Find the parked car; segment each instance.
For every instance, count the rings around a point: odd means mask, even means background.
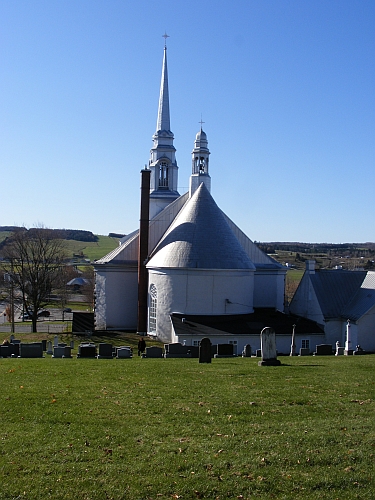
[[[72,311],[72,309],[68,307],[67,307],[63,309],[63,312],[66,313],[71,313]]]
[[[19,316],[19,319],[22,319],[24,321],[29,320],[33,319],[32,318],[31,314],[25,313],[24,314]]]
[[[46,310],[41,310],[43,311],[38,312],[37,316],[40,317],[49,317],[50,315],[50,311]]]

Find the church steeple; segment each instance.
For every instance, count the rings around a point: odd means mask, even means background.
[[[190,178],[190,182],[189,195],[192,196],[202,182],[205,184],[209,192],[211,191],[211,179],[209,173],[209,157],[210,153],[208,146],[207,136],[201,125],[205,122],[200,121],[201,126],[200,131],[197,133],[192,154],[192,174]]]
[[[156,131],[153,136],[153,146],[150,152],[150,156],[149,167],[151,171],[150,202],[150,217],[151,219],[170,203],[180,196],[177,191],[178,169],[175,154],[175,148],[173,144],[174,136],[170,129],[169,91],[168,86],[167,52],[166,40],[169,36],[165,33],[163,36],[165,39],[161,81],[157,121]]]

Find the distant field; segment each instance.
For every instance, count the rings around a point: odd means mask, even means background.
[[[89,259],[92,261],[100,258],[104,256],[111,251],[117,247],[119,240],[111,237],[98,235],[99,241],[97,242],[86,242],[71,240],[66,240],[68,251],[71,256],[74,254],[78,255],[82,253],[84,257]]]

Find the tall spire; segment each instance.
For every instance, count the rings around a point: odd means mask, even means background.
[[[177,190],[178,174],[178,168],[175,156],[175,148],[173,144],[174,136],[170,129],[169,93],[168,89],[167,52],[166,41],[169,35],[165,34],[161,36],[165,39],[159,102],[156,131],[153,136],[153,146],[150,153],[149,167],[151,171],[150,200],[150,218],[152,218],[170,203],[180,196]]]
[[[165,33],[163,36],[165,38],[164,53],[162,71],[159,102],[158,114],[156,132],[164,130],[166,131],[170,131],[170,123],[169,100],[168,82],[167,59],[167,52],[166,39],[170,36]]]

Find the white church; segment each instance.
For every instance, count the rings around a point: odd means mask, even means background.
[[[150,173],[148,232],[148,252],[144,263],[147,276],[147,331],[138,333],[152,335],[166,343],[178,342],[197,346],[202,337],[209,336],[213,343],[233,343],[239,352],[248,343],[259,349],[259,333],[264,326],[275,327],[279,352],[289,352],[292,329],[296,319],[284,314],[285,268],[259,249],[220,209],[211,195],[211,167],[207,136],[201,127],[196,136],[192,153],[192,167],[188,192],[182,195],[178,193],[178,169],[170,123],[167,60],[167,48],[165,44],[156,131],[153,136],[153,144],[147,169]],[[96,330],[137,330],[138,300],[138,258],[140,229],[136,230],[121,240],[118,248],[95,262],[96,287],[95,326]],[[314,322],[300,317],[296,334],[313,338],[311,345],[324,342],[324,331]]]

